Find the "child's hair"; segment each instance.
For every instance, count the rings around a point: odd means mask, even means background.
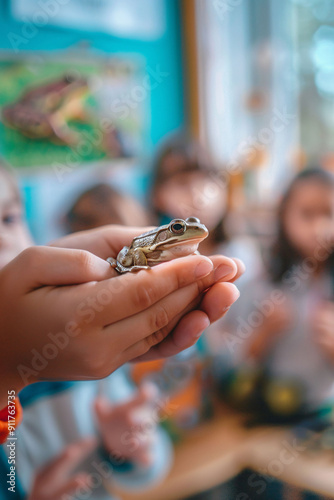
[[[217,175],[217,170],[214,166],[213,160],[209,156],[207,152],[201,147],[197,141],[185,134],[178,134],[173,136],[164,142],[158,154],[154,163],[153,176],[153,189],[163,183],[164,181],[178,173],[200,171],[213,175]],[[166,159],[172,156],[178,157],[178,165],[173,169],[168,171],[164,165]]]
[[[277,238],[272,248],[271,255],[271,261],[269,265],[269,273],[273,282],[280,282],[285,274],[292,269],[293,266],[299,263],[302,257],[296,248],[292,244],[289,239],[285,229],[284,218],[287,205],[293,194],[297,186],[304,181],[315,181],[333,189],[334,191],[334,175],[317,167],[313,167],[305,170],[298,174],[292,181],[284,195],[279,206],[278,213],[278,231]],[[334,252],[332,252],[327,259],[326,264],[331,270],[334,270]]]
[[[81,193],[70,208],[65,216],[65,223],[68,231],[72,232],[75,224],[82,223],[87,223],[90,221],[83,221],[81,214],[77,214],[77,208],[81,201],[86,198],[90,198],[96,207],[102,210],[106,208],[108,203],[112,200],[113,206],[117,206],[121,198],[121,194],[109,185],[107,184],[102,183],[95,185],[82,193]]]
[[[221,181],[219,178],[219,172],[208,152],[195,140],[185,133],[180,133],[172,136],[164,142],[156,157],[153,168],[153,174],[152,193],[166,181],[178,174],[190,172],[200,172],[205,173],[214,180]],[[211,235],[216,244],[227,240],[227,236],[224,227],[224,215],[216,228],[210,231]],[[178,159],[174,168],[166,168],[166,159],[173,156]],[[157,215],[165,215],[160,213],[158,208],[153,206],[152,210]]]

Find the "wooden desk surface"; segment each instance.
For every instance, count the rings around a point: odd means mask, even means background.
[[[112,491],[122,500],[175,500],[204,491],[229,480],[246,468],[262,473],[266,471],[270,475],[304,490],[308,490],[334,499],[334,453],[315,454],[297,444],[294,437],[286,429],[278,428],[261,428],[246,429],[243,425],[243,416],[228,409],[220,409],[215,418],[190,431],[180,444],[175,447],[175,458],[171,471],[162,483],[152,489],[136,494],[130,493],[113,486]]]

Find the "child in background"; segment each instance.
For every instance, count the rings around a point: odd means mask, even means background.
[[[226,185],[219,177],[218,172],[206,152],[193,140],[183,135],[178,135],[171,138],[164,143],[157,157],[153,170],[153,183],[151,195],[151,203],[154,211],[159,219],[159,223],[164,224],[175,218],[186,218],[192,216],[198,217],[208,229],[210,234],[201,245],[201,253],[208,254],[219,244],[226,241],[226,236],[223,223],[227,205],[227,196]]]
[[[171,138],[164,143],[155,163],[153,174],[153,183],[151,197],[152,207],[161,224],[168,222],[172,218],[186,218],[190,216],[196,216],[209,229],[209,237],[204,240],[199,249],[201,254],[206,255],[216,252],[241,259],[245,264],[247,272],[240,281],[256,276],[261,270],[261,262],[258,249],[253,239],[246,236],[230,240],[226,230],[228,215],[228,187],[227,183],[228,179],[224,174],[224,170],[217,168],[207,152],[195,140],[181,134]]]
[[[11,260],[22,251],[33,244],[27,227],[24,221],[22,205],[19,190],[11,174],[4,168],[0,165],[0,191],[1,213],[0,252],[0,270]]]
[[[92,229],[109,224],[118,224],[128,226],[148,226],[151,222],[148,214],[142,206],[133,198],[119,192],[108,184],[99,184],[83,192],[74,203],[66,215],[65,220],[65,224],[67,232],[74,232]]]
[[[24,412],[24,420],[16,432],[16,498],[27,498],[31,500],[55,500],[67,495],[71,498],[90,497],[97,499],[111,499],[105,488],[105,483],[118,482],[127,488],[143,488],[158,480],[167,471],[170,461],[170,448],[168,439],[157,426],[160,407],[157,392],[152,386],[144,385],[137,392],[127,379],[127,368],[121,367],[104,381],[80,382],[41,382],[30,386],[21,391],[20,397]],[[23,211],[18,189],[13,178],[4,168],[0,167],[0,209],[1,221],[0,244],[0,269],[25,248],[33,244],[23,217]],[[13,493],[7,489],[8,471],[7,446],[0,447],[0,498],[13,498]]]
[[[333,402],[334,390],[334,178],[330,173],[317,169],[310,169],[301,173],[293,180],[282,201],[279,209],[277,242],[274,246],[267,272],[260,282],[252,282],[245,286],[235,315],[233,309],[227,321],[225,340],[228,356],[235,359],[234,376],[225,374],[223,386],[229,397],[235,403],[253,406],[268,414],[268,418],[289,419],[315,414],[328,403],[329,409]]]

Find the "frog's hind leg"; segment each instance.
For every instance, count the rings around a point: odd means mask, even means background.
[[[137,249],[133,251],[133,267],[146,268],[148,268],[146,255],[145,254],[141,249]]]
[[[106,260],[110,265],[113,268],[117,269],[118,265],[118,261],[112,257],[107,258]]]
[[[147,265],[147,260],[144,252],[140,249],[136,249],[133,253],[133,264],[128,270],[128,271],[135,272],[139,271],[143,269],[147,269],[151,268]]]
[[[149,269],[149,266],[136,266],[138,265],[127,267],[123,266],[119,261],[111,257],[110,257],[106,259],[107,261],[111,266],[113,268],[118,272],[122,274],[130,272],[136,272],[143,269]]]
[[[135,266],[137,265],[133,266],[129,269],[127,269],[127,271],[134,272],[136,272],[142,270],[146,270],[150,269],[150,266]]]
[[[124,266],[117,260],[111,257],[110,257],[106,259],[107,261],[111,266],[113,268],[118,272],[121,274],[132,271],[131,270],[131,268],[128,268]]]

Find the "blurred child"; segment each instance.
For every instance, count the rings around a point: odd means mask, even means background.
[[[129,196],[123,194],[107,184],[99,184],[92,187],[80,195],[68,212],[65,219],[66,228],[68,232],[74,232],[86,230],[109,224],[118,224],[128,226],[146,226],[150,224],[149,216],[144,209],[136,200]]]
[[[159,222],[163,224],[174,218],[180,217],[185,219],[190,216],[194,216],[200,219],[202,223],[206,225],[210,233],[209,237],[201,244],[201,253],[210,254],[217,244],[226,240],[223,222],[227,205],[227,192],[224,180],[219,178],[218,173],[208,155],[195,141],[183,135],[178,135],[165,142],[156,160],[153,172],[152,203],[153,209],[159,218]]]
[[[26,225],[24,221],[22,204],[18,188],[11,174],[0,165],[0,202],[1,206],[0,219],[0,269],[4,267],[9,261],[26,248],[32,245],[32,240]]]
[[[209,236],[201,244],[199,250],[203,255],[209,255],[216,252],[231,257],[241,258],[249,272],[241,280],[253,277],[260,272],[261,264],[258,249],[252,239],[246,236],[241,238],[230,240],[226,230],[226,221],[228,217],[228,180],[223,170],[217,168],[207,152],[195,140],[180,134],[165,142],[156,160],[153,173],[152,200],[152,205],[160,223],[165,223],[174,218],[194,216],[198,218],[205,224],[209,231]]]
[[[225,339],[229,357],[234,354],[236,370],[235,376],[224,377],[229,380],[227,391],[232,399],[252,403],[258,408],[283,418],[315,413],[326,404],[332,405],[334,393],[334,203],[334,179],[332,175],[319,169],[310,169],[301,173],[293,180],[282,201],[279,209],[277,241],[273,248],[267,274],[258,282],[251,282],[244,288],[238,309],[227,318],[228,326]]]
[[[88,382],[43,382],[34,384],[21,391],[20,397],[24,412],[24,420],[16,432],[16,486],[17,498],[27,498],[31,500],[55,500],[67,495],[77,498],[111,499],[104,485],[113,481],[118,481],[128,488],[142,488],[157,480],[166,472],[169,462],[169,441],[157,427],[160,407],[156,391],[152,386],[143,386],[136,392],[127,379],[126,368],[120,368],[105,380]],[[0,166],[0,269],[25,248],[31,245],[32,241],[23,218],[23,211],[18,189],[11,175]],[[0,498],[13,498],[13,492],[8,490],[8,448],[4,445],[0,449],[0,467],[2,479],[0,483]]]

